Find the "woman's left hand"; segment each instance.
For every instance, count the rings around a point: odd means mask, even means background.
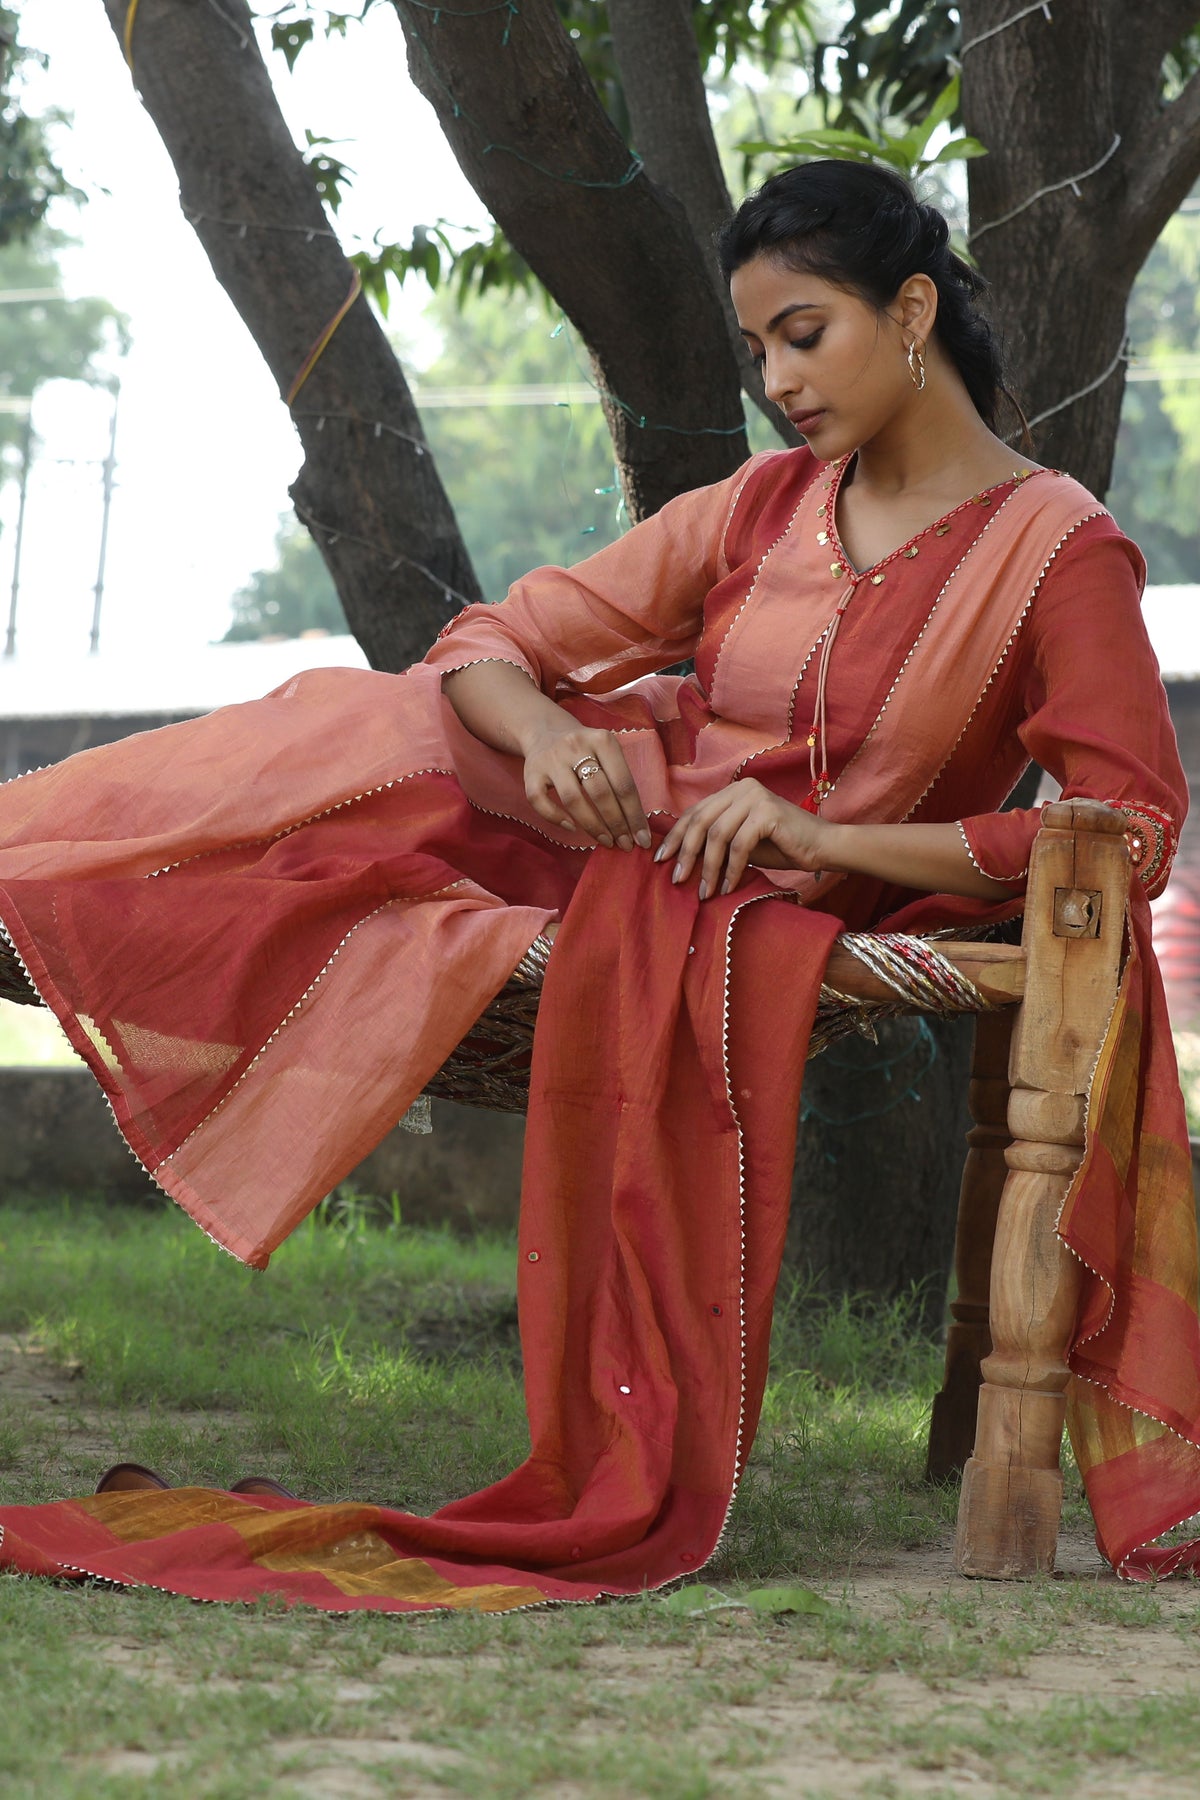
[[[687,810],[674,824],[656,852],[656,862],[676,858],[671,880],[683,883],[699,864],[701,898],[732,891],[742,879],[748,865],[818,871],[822,866],[820,847],[826,827],[818,817],[784,800],[753,779],[741,779]]]

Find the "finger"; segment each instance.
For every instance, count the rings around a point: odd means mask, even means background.
[[[718,894],[724,877],[731,842],[742,822],[741,808],[728,807],[710,828],[705,841],[701,870],[702,899]]]
[[[689,820],[676,853],[676,859],[671,881],[678,883],[686,881],[705,851],[712,820],[720,815],[703,806],[695,809]]]
[[[542,788],[526,789],[526,796],[533,809],[547,822],[561,829],[576,830],[574,822],[567,814],[552,785],[548,783]]]
[[[724,805],[728,803],[726,795],[720,794],[698,803],[681,814],[665,835],[656,853],[655,860],[665,862],[674,857],[678,857],[686,841],[690,855],[697,854],[712,820],[718,817]]]
[[[645,848],[649,848],[652,841],[649,825],[638,790],[620,744],[613,738],[601,750],[598,757],[610,787],[620,816],[617,826],[618,841],[625,834]]]
[[[748,818],[734,835],[729,844],[724,874],[719,891],[724,894],[731,892],[740,884],[746,872],[750,858],[761,841],[760,829],[757,823]]]
[[[555,789],[564,807],[570,814],[576,826],[605,847],[613,847],[615,835],[596,803],[600,796],[593,797],[589,790],[604,780],[603,774],[589,779],[586,787],[573,771],[555,776]]]
[[[608,770],[598,754],[593,754],[574,767],[571,774],[579,787],[584,803],[591,808],[597,822],[597,828],[609,836],[611,841],[619,842],[623,838],[627,841],[620,847],[632,849],[633,841],[620,802],[613,789]]]

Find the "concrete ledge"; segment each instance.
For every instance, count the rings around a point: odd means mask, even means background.
[[[153,1203],[164,1198],[124,1144],[101,1092],[87,1070],[61,1067],[0,1068],[0,1204],[6,1193],[91,1193],[122,1201]],[[524,1118],[433,1101],[434,1133],[422,1137],[394,1130],[346,1180],[361,1193],[387,1199],[397,1194],[403,1219],[414,1224],[446,1223],[463,1232],[480,1227],[511,1229],[517,1217],[524,1130]]]

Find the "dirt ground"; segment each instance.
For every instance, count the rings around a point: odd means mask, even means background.
[[[804,1656],[801,1639],[785,1649],[786,1670],[747,1703],[713,1704],[696,1724],[701,1739],[727,1723],[790,1747],[747,1773],[728,1791],[818,1800],[899,1800],[970,1795],[989,1800],[1062,1788],[1008,1781],[1002,1768],[960,1744],[949,1757],[936,1749],[934,1728],[959,1719],[1010,1720],[1015,1741],[1029,1716],[1088,1702],[1115,1703],[1200,1694],[1200,1642],[1189,1627],[1198,1614],[1195,1583],[1164,1583],[1157,1591],[1160,1621],[1128,1630],[1104,1621],[1073,1623],[1056,1646],[1030,1653],[1020,1673],[973,1679],[917,1677],[896,1666],[865,1674]],[[385,1736],[369,1738],[298,1737],[273,1741],[268,1752],[288,1793],[320,1800],[445,1799],[449,1790],[485,1795],[485,1789],[453,1781],[462,1759],[410,1736],[403,1714],[391,1711]],[[0,1392],[58,1444],[53,1462],[67,1480],[119,1454],[110,1420],[82,1401],[79,1371],[58,1368],[26,1341],[0,1336]],[[986,1609],[999,1585],[965,1583],[953,1573],[950,1535],[936,1545],[899,1552],[883,1567],[855,1567],[844,1580],[815,1583],[830,1599],[882,1624],[936,1615],[945,1597],[975,1592]],[[582,1650],[582,1665],[594,1690],[616,1699],[633,1684],[695,1672],[697,1654],[687,1647],[649,1648],[609,1643]],[[1197,1794],[1195,1776],[1180,1781],[1117,1761],[1110,1781],[1100,1764],[1086,1782],[1088,1800],[1152,1800]],[[330,1665],[331,1700],[352,1704],[423,1669],[444,1667],[443,1659],[406,1654],[384,1657],[368,1679],[348,1680]],[[171,1793],[172,1754],[115,1751],[88,1758],[90,1768],[111,1776],[155,1783]],[[1087,1534],[1075,1532],[1060,1540],[1057,1580],[1117,1590]],[[187,1691],[187,1681],[162,1660],[147,1668],[143,1647],[114,1641],[101,1652],[110,1664]],[[889,1717],[908,1728],[925,1719],[932,1729],[929,1753],[873,1751],[878,1724]],[[739,1638],[754,1661],[753,1626],[743,1614],[722,1617],[713,1672],[738,1669]],[[539,1786],[536,1800],[583,1800],[582,1787]],[[554,1632],[555,1613],[529,1615],[535,1633]],[[498,1659],[473,1655],[472,1667],[483,1669]],[[874,1725],[856,1741],[855,1720]]]

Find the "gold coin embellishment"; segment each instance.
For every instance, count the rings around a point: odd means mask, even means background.
[[[816,733],[810,733],[806,741],[807,747],[811,749],[816,747],[817,742]]]
[[[882,573],[878,573],[871,576],[872,584],[877,586],[882,584],[885,578]]]
[[[816,510],[818,517],[824,517],[827,510],[827,503],[821,503]]]
[[[830,571],[833,576],[842,576],[845,572],[842,562],[835,561],[830,563]]]
[[[977,496],[977,503],[984,506],[991,504],[993,496],[989,494]]]
[[[952,528],[949,524],[944,524],[937,527],[936,534],[939,537],[943,537],[949,533]]]
[[[817,534],[817,543],[823,546],[828,544],[829,540],[829,536],[827,531],[823,530]]]
[[[906,549],[903,553],[904,557],[908,559],[915,558],[919,553],[919,546],[913,545]]]

